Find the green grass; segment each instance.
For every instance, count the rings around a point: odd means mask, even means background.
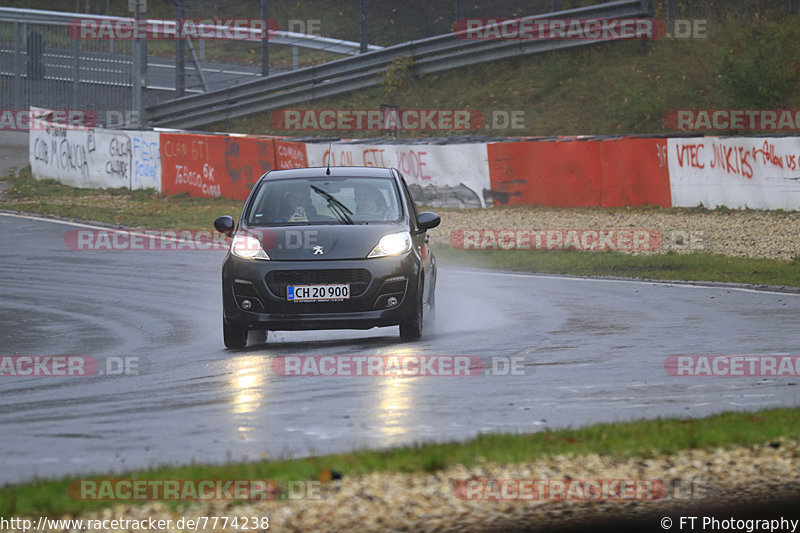
[[[604,135],[617,134],[665,134],[671,132],[663,122],[668,111],[683,109],[794,109],[800,107],[800,93],[793,89],[800,84],[800,25],[795,17],[780,15],[745,20],[720,13],[717,19],[709,20],[709,39],[663,40],[652,42],[615,42],[563,51],[532,55],[432,74],[415,75],[412,67],[379,77],[379,85],[345,95],[320,99],[289,107],[296,108],[355,109],[378,109],[383,103],[409,109],[478,109],[488,124],[492,111],[520,111],[524,113],[524,126],[518,129],[479,129],[470,133],[497,136]],[[264,134],[363,137],[379,136],[381,131],[314,132],[283,130],[273,128],[268,111],[208,126],[209,130]],[[464,135],[465,131],[401,131],[401,137]]]
[[[792,439],[800,438],[800,408],[782,408],[749,413],[724,413],[700,419],[662,419],[616,424],[599,424],[579,429],[549,430],[531,434],[501,434],[481,435],[464,443],[418,444],[377,451],[365,451],[289,460],[265,460],[254,462],[219,465],[190,464],[185,466],[156,468],[112,475],[116,479],[270,479],[278,482],[318,479],[324,468],[340,472],[344,479],[373,472],[433,472],[460,464],[468,467],[488,462],[503,464],[522,463],[557,454],[583,455],[593,453],[623,458],[630,457],[653,458],[687,449],[703,449],[764,444],[781,437]],[[73,500],[66,495],[66,488],[70,480],[83,478],[71,477],[55,481],[38,481],[0,488],[0,515],[55,515],[61,513],[73,513],[110,506],[115,502],[94,502]]]
[[[222,215],[230,215],[238,219],[243,201],[220,198],[213,199],[189,197],[185,195],[163,196],[154,190],[108,189],[104,190],[71,188],[52,180],[37,180],[33,178],[28,167],[20,172],[18,177],[11,176],[4,178],[11,186],[0,203],[0,208],[55,216],[79,220],[92,221],[138,228],[163,229],[212,229],[214,219]]]
[[[457,250],[447,245],[436,245],[433,250],[441,264],[501,270],[580,276],[608,276],[662,280],[705,281],[800,287],[800,257],[787,261],[735,257],[701,252],[682,254],[671,252],[655,255],[633,255],[617,252],[587,252],[571,250],[537,251],[513,250],[494,251],[476,250]]]

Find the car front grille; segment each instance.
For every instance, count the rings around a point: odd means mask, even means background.
[[[370,272],[365,269],[322,269],[320,270],[278,270],[269,272],[266,277],[266,284],[270,291],[278,298],[286,298],[288,285],[345,284],[350,284],[350,291],[351,297],[356,297],[362,294],[367,288],[371,280]]]

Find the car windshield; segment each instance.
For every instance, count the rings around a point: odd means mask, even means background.
[[[266,180],[262,182],[246,217],[249,226],[329,224],[363,224],[393,222],[400,219],[401,213],[398,191],[393,180],[386,178],[367,178],[355,177],[335,178],[326,177],[322,178],[286,179]]]

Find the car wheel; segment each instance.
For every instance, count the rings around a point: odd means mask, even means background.
[[[425,319],[427,323],[425,326],[425,330],[430,333],[434,333],[436,330],[436,323],[435,319],[436,311],[435,297],[438,272],[434,265],[430,282],[430,297]]]
[[[415,313],[408,319],[400,323],[399,327],[400,331],[400,337],[405,340],[412,340],[419,339],[422,334],[424,320],[423,311],[423,294],[422,285],[421,285],[417,295],[416,308]]]
[[[248,332],[247,326],[239,323],[225,321],[223,318],[223,334],[225,346],[230,349],[241,349],[245,347],[247,342]]]
[[[435,292],[432,291],[428,308],[425,314],[425,320],[428,322],[425,326],[425,330],[430,333],[435,332],[436,330],[436,322],[435,318],[436,314],[435,297]]]

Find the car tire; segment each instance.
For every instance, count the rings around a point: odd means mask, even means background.
[[[435,296],[435,292],[432,291],[429,304],[428,309],[425,314],[425,321],[428,321],[425,325],[425,331],[429,333],[435,333],[436,329],[436,311]]]
[[[241,349],[245,347],[247,343],[248,333],[247,325],[233,322],[228,322],[223,319],[223,334],[225,346],[230,349]]]
[[[417,296],[415,312],[410,318],[404,321],[399,324],[400,337],[404,340],[414,340],[419,339],[422,335],[424,321],[423,306],[423,288],[421,283]]]
[[[425,327],[425,331],[429,333],[436,333],[436,310],[435,295],[438,272],[434,264],[429,282],[430,284],[430,296],[427,310],[425,312],[425,318],[426,322]]]

